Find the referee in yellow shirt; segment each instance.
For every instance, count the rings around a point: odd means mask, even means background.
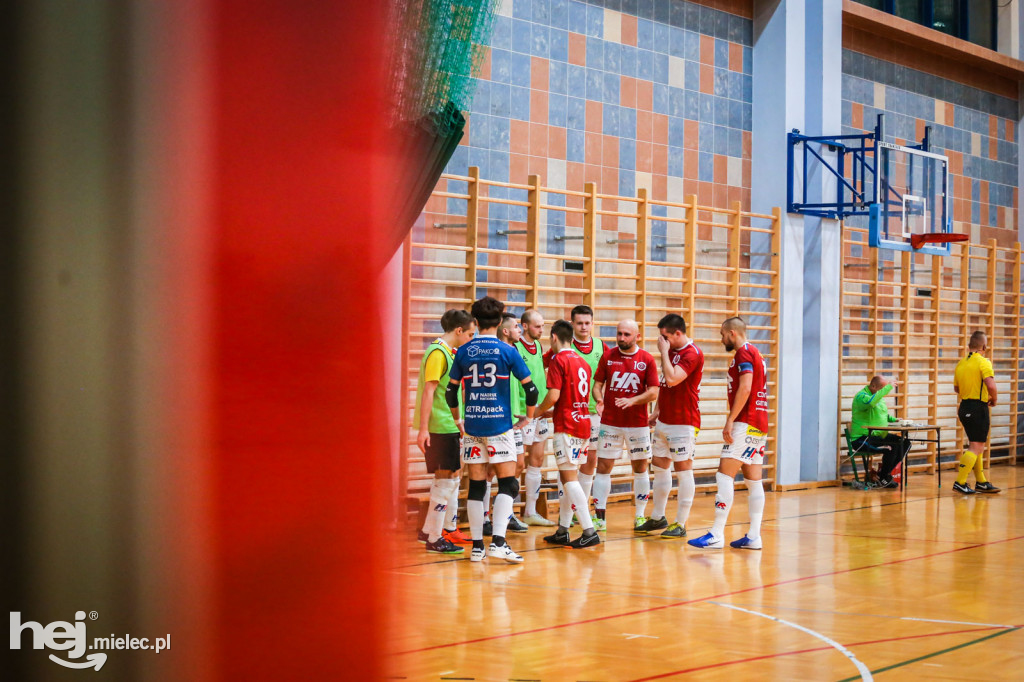
[[[982,331],[976,331],[971,335],[968,355],[959,361],[955,369],[954,388],[960,398],[958,417],[965,430],[969,445],[961,456],[958,474],[952,490],[965,494],[984,493],[997,493],[1001,490],[988,482],[983,469],[983,456],[990,427],[989,408],[997,405],[997,392],[992,363],[983,354],[987,349],[987,337]],[[977,483],[972,490],[967,484],[968,475],[973,468]]]

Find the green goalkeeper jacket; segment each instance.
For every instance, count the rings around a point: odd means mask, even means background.
[[[884,398],[893,388],[891,383],[876,392],[872,393],[869,385],[862,388],[853,399],[850,432],[851,437],[855,439],[869,434],[868,429],[873,426],[882,426],[888,423],[897,421],[896,417],[890,416]],[[888,434],[883,431],[876,431],[871,434],[883,437]]]

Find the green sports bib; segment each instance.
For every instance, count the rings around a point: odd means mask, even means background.
[[[542,347],[538,341],[536,345],[537,350],[536,354],[531,354],[521,341],[516,343],[516,347],[531,373],[531,379],[537,388],[539,393],[538,400],[538,405],[543,401],[547,392],[546,383],[546,376],[543,361]],[[522,415],[526,414],[525,392],[520,391],[520,399],[517,414]]]
[[[424,388],[424,380],[426,361],[435,350],[441,350],[445,359],[447,368],[439,381],[438,386],[434,394],[428,425],[429,433],[447,434],[459,432],[458,428],[445,399],[445,392],[450,381],[449,374],[454,356],[439,338],[428,346],[421,362],[416,397],[413,425],[418,431],[420,420],[420,406]],[[459,395],[460,412],[462,408],[462,391]]]

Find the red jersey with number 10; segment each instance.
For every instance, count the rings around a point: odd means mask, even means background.
[[[665,425],[688,425],[699,429],[701,425],[699,406],[699,397],[704,359],[702,351],[691,342],[679,349],[669,349],[670,363],[686,372],[687,376],[682,382],[670,387],[662,380],[659,394],[658,419]]]
[[[584,439],[589,438],[591,433],[591,423],[589,418],[590,368],[586,361],[571,349],[567,348],[551,356],[547,370],[547,390],[560,390],[559,397],[553,408],[554,433],[562,433]]]
[[[632,354],[622,353],[618,346],[614,346],[603,355],[594,376],[596,382],[604,382],[604,410],[601,420],[602,424],[624,428],[648,426],[648,408],[647,404],[621,408],[615,404],[617,398],[632,398],[645,392],[649,387],[658,385],[659,380],[654,358],[646,350],[639,348]]]
[[[747,424],[767,434],[768,428],[768,397],[766,381],[766,365],[758,350],[751,343],[746,343],[736,350],[728,370],[728,403],[731,410],[741,374],[752,373],[753,377],[750,395],[735,421]]]

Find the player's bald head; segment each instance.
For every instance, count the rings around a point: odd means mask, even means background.
[[[630,332],[634,334],[639,334],[639,329],[638,324],[634,320],[628,319],[623,319],[618,323],[617,327],[617,331],[625,331]]]
[[[538,321],[543,321],[543,316],[535,309],[528,309],[521,315],[521,324],[525,326]]]
[[[732,317],[725,320],[722,325],[722,330],[728,332],[733,331],[745,336],[746,334],[746,323],[741,317],[735,316],[737,317]]]

